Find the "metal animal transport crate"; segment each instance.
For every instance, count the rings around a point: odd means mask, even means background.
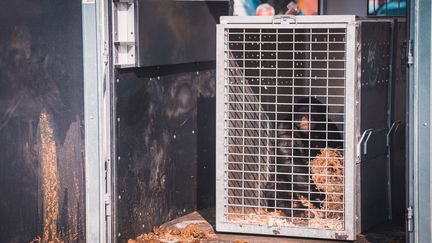
[[[217,125],[216,143],[217,179],[216,226],[217,231],[245,233],[352,240],[361,230],[386,220],[389,216],[387,209],[391,203],[389,195],[389,177],[386,140],[391,132],[388,121],[388,93],[391,77],[391,22],[379,21],[356,20],[355,16],[279,16],[277,17],[223,17],[217,28]]]

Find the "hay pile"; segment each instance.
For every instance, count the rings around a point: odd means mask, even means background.
[[[321,209],[340,212],[328,212],[327,215],[323,215],[319,216],[332,219],[342,219],[344,210],[343,205],[344,197],[343,199],[344,185],[344,164],[343,155],[340,151],[333,149],[328,148],[324,149],[321,149],[320,154],[310,162],[312,175],[312,179],[318,190],[326,194],[326,198],[321,205]]]
[[[171,229],[164,227],[155,227],[152,232],[142,235],[135,239],[129,239],[127,243],[139,243],[159,241],[163,241],[198,242],[209,240],[215,237],[214,231],[213,233],[211,229],[212,228],[204,230],[199,224],[191,224],[181,229]]]

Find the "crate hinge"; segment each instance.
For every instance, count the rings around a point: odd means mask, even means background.
[[[413,232],[414,230],[414,212],[413,207],[408,207],[407,210],[407,228],[408,232]]]
[[[106,188],[105,191],[104,197],[105,211],[105,216],[111,216],[111,194],[109,188]],[[110,186],[109,175],[110,174],[108,174],[110,170],[109,169],[111,165],[110,164],[110,160],[106,160],[104,164],[105,164],[105,168],[104,172],[105,176],[105,185],[108,187]]]
[[[413,42],[413,40],[409,40],[408,43],[408,59],[407,57],[408,61],[407,62],[408,66],[410,66],[414,64],[413,45],[414,47]]]

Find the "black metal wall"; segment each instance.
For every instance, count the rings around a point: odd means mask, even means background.
[[[199,209],[214,207],[215,199],[215,93],[216,24],[221,16],[230,14],[230,1],[201,1],[139,0],[139,30],[140,68],[117,70],[116,77],[116,113],[117,127],[116,150],[118,158],[116,162],[117,218],[116,223],[119,241],[125,241],[152,230],[156,226],[178,217]]]
[[[215,48],[216,44],[216,25],[219,21],[219,16],[228,15],[229,7],[229,0],[221,1],[184,1],[162,0],[138,0],[139,16],[139,62],[142,67],[161,65],[168,65],[182,63],[200,62],[204,61],[215,60],[216,56]]]
[[[392,140],[391,168],[392,172],[391,175],[393,211],[393,220],[398,223],[405,224],[406,200],[406,190],[407,184],[405,176],[407,168],[406,163],[407,165],[405,146],[406,139],[405,134],[407,127],[407,111],[408,97],[407,93],[408,89],[407,74],[407,24],[405,20],[399,20],[395,25],[395,37],[396,35],[393,54],[394,61],[393,62],[393,78],[394,82],[393,93],[393,115],[392,120],[395,122],[400,121],[400,125],[393,135]]]
[[[0,242],[28,242],[34,239],[41,239],[45,242],[84,242],[84,188],[83,155],[84,151],[83,102],[81,0],[61,1],[48,0],[43,1],[17,0],[0,2],[0,182]]]
[[[149,231],[154,227],[195,210],[199,207],[204,208],[214,205],[215,170],[214,166],[215,108],[215,62],[206,62],[124,70],[117,74],[118,82],[116,90],[117,98],[117,115],[119,119],[117,130],[117,154],[120,158],[117,162],[117,199],[118,211],[117,216],[119,240],[123,241]]]

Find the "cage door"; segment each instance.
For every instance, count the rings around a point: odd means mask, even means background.
[[[354,92],[355,26],[339,23],[327,24],[333,20],[323,16],[322,21],[315,18],[302,17],[297,19],[295,24],[278,25],[272,24],[227,24],[218,26],[217,133],[217,231],[338,239],[354,239],[355,232],[354,207]]]

